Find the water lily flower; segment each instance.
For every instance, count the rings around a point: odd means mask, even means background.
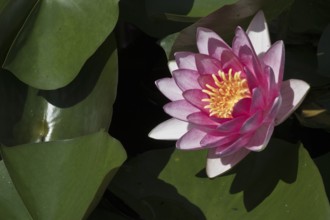
[[[285,56],[284,45],[282,41],[277,41],[271,46],[267,24],[263,12],[259,11],[252,20],[246,32],[241,27],[237,27],[231,47],[220,37],[211,30],[204,28],[197,28],[197,46],[200,53],[182,52],[175,53],[175,61],[168,62],[172,73],[172,78],[164,78],[156,81],[157,88],[171,101],[163,107],[165,112],[173,117],[154,128],[149,135],[152,139],[177,140],[176,147],[183,150],[189,150],[208,149],[206,172],[209,177],[215,177],[230,169],[245,157],[250,151],[261,151],[267,146],[275,126],[282,122],[299,106],[309,89],[309,85],[303,81],[295,79],[283,81],[284,63]]]

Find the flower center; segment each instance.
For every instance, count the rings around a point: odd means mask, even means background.
[[[215,86],[214,87],[208,84],[206,84],[207,89],[201,90],[210,97],[201,100],[208,103],[203,107],[208,110],[209,108],[210,116],[215,116],[219,118],[232,118],[232,112],[235,104],[240,100],[244,98],[251,97],[251,94],[248,87],[246,79],[241,77],[241,72],[236,72],[232,75],[232,69],[230,69],[226,77],[225,73],[221,71],[218,72],[218,75],[212,73],[212,77],[214,81]]]

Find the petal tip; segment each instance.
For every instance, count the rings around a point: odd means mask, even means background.
[[[168,67],[172,75],[172,72],[178,69],[178,66],[175,60],[170,60],[168,63]]]
[[[161,123],[151,130],[148,135],[150,138],[158,140],[177,140],[188,131],[188,123],[174,118],[171,118]]]

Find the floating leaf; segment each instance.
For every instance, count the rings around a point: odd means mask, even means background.
[[[172,153],[172,149],[156,150],[145,153],[133,159],[124,165],[110,184],[111,190],[139,213],[143,219],[175,219],[175,216],[189,216],[181,219],[205,219],[209,220],[218,219],[327,219],[330,215],[330,209],[320,174],[305,149],[297,144],[291,144],[274,138],[265,150],[259,153],[252,153],[228,174],[212,179],[206,178],[205,168],[206,151],[184,151],[176,150]],[[166,212],[166,218],[161,217]]]
[[[0,77],[0,102],[7,107],[0,109],[0,117],[2,120],[0,127],[1,141],[7,145],[15,145],[33,142],[64,139],[81,136],[99,131],[101,129],[107,130],[110,124],[112,115],[112,106],[116,97],[117,77],[117,68],[118,70],[116,45],[113,34],[111,35],[84,65],[75,80],[65,87],[55,90],[40,90],[26,86],[7,72],[1,72]]]
[[[26,21],[26,20],[30,15],[32,11],[36,8],[39,2],[38,0],[11,1],[9,0],[0,0],[0,31],[1,35],[0,36],[0,63],[3,64],[8,52],[18,33]]]
[[[1,190],[0,197],[0,211],[1,219],[20,220],[32,220],[32,218],[24,204],[13,183],[3,162],[4,161],[0,161],[0,186]]]
[[[38,7],[35,7],[22,26],[6,57],[3,67],[11,71],[19,79],[31,86],[40,89],[56,89],[68,85],[78,74],[86,60],[90,57],[112,31],[117,21],[118,11],[117,0],[107,0],[97,1],[92,4],[88,1],[70,0],[72,1],[54,0],[40,1]]]
[[[1,154],[14,184],[26,208],[26,210],[18,204],[1,213],[1,217],[6,216],[15,215],[16,212],[23,213],[28,210],[33,219],[44,220],[54,220],[63,219],[78,220],[83,219],[94,205],[92,201],[96,202],[106,186],[126,157],[125,151],[119,142],[111,137],[105,132],[99,132],[94,134],[81,137],[76,139],[30,144],[12,147],[1,147]],[[0,203],[3,203],[6,198],[0,196]],[[16,201],[16,198],[10,198],[10,202]],[[6,184],[1,180],[2,184]],[[13,208],[20,208],[19,210]]]
[[[328,198],[330,201],[330,177],[329,170],[328,170],[330,166],[330,152],[328,152],[328,153],[314,159],[315,163],[317,166],[322,176],[324,183]]]
[[[179,34],[180,33],[174,33],[176,34],[172,34],[167,36],[160,41],[160,45],[164,50],[168,59],[170,58],[172,47],[175,41]]]

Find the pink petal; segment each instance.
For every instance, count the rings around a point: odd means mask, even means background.
[[[168,99],[172,101],[179,100],[183,99],[182,92],[177,85],[174,79],[172,78],[164,78],[156,81],[155,83],[158,88]]]
[[[262,93],[261,89],[257,87],[258,88],[254,88],[252,92],[252,102],[250,112],[252,114],[258,110],[264,108],[265,106],[264,98],[264,94]]]
[[[184,69],[197,70],[197,68],[195,62],[195,54],[190,52],[177,52],[174,54],[175,58],[177,64],[180,69]]]
[[[285,81],[282,83],[281,90],[282,104],[280,109],[276,117],[275,121],[276,125],[282,123],[285,119],[289,117],[289,115],[297,109],[302,102],[306,95],[310,87],[307,83],[301,80],[295,79],[292,79]]]
[[[207,134],[201,141],[201,145],[207,148],[212,148],[221,146],[229,143],[232,142],[239,137],[237,134],[232,135],[216,136],[209,134]]]
[[[271,43],[269,35],[268,26],[265,19],[263,11],[259,11],[254,17],[251,22],[248,28],[247,29],[247,34],[250,39],[255,51],[257,55],[261,55],[261,54],[266,52],[270,47]]]
[[[220,39],[215,39],[211,38],[213,39],[209,39],[208,44],[208,54],[214,58],[219,60],[220,59],[223,52],[226,51],[231,51],[231,49],[224,40]]]
[[[177,141],[176,146],[178,149],[185,150],[194,150],[202,148],[203,147],[199,144],[202,139],[206,134],[206,133],[200,130],[193,128],[190,130]]]
[[[244,98],[242,99],[236,103],[233,109],[233,111],[232,113],[233,117],[239,117],[237,116],[245,115],[245,116],[249,114],[250,112],[251,102],[251,98]]]
[[[271,48],[265,53],[262,59],[265,64],[266,65],[271,67],[275,75],[275,81],[280,85],[283,79],[284,65],[285,58],[285,54],[284,45],[282,41],[277,41],[277,42],[273,44]]]
[[[251,136],[252,135],[248,133],[248,134],[241,136],[238,138],[233,142],[229,143],[229,144],[217,147],[215,152],[220,156],[226,156],[234,153],[245,147],[248,142],[249,142]]]
[[[163,107],[165,112],[171,116],[178,119],[182,120],[187,121],[187,116],[195,112],[199,112],[199,109],[193,106],[185,100],[177,100],[179,101],[175,101],[168,103]]]
[[[245,50],[245,48],[249,49],[250,52],[251,50],[251,56],[252,54],[254,59],[258,59],[258,58],[255,53],[254,49],[250,41],[250,40],[242,28],[238,26],[236,29],[235,34],[232,45],[232,49],[235,55],[241,58],[242,50],[246,51]]]
[[[216,128],[219,124],[219,123],[211,119],[206,113],[202,112],[196,112],[191,114],[186,118],[189,120],[187,121],[196,125],[207,126],[210,128]]]
[[[199,74],[197,71],[183,69],[179,69],[172,72],[174,78],[176,82],[176,83],[181,90],[184,91],[191,89],[201,89],[201,88],[198,82]]]
[[[219,156],[215,154],[215,150],[214,149],[210,149],[208,153],[208,156],[206,168],[206,172],[209,178],[212,178],[217,176],[227,171],[233,167],[245,157],[250,151],[247,150],[243,148],[233,154],[229,155],[225,157],[219,157]]]
[[[221,60],[222,69],[224,72],[228,72],[231,68],[234,73],[237,72],[242,72],[243,68],[242,64],[236,55],[230,50],[224,50],[221,55],[220,61]]]
[[[274,120],[276,116],[277,115],[282,103],[282,98],[283,97],[279,96],[275,98],[268,113],[266,113],[267,115],[264,121],[274,121]]]
[[[253,131],[254,131],[258,128],[261,123],[263,119],[263,115],[261,110],[258,111],[244,122],[240,130],[240,133],[247,133]]]
[[[245,116],[240,116],[227,121],[221,124],[217,129],[217,131],[222,132],[220,133],[225,133],[238,132],[243,123],[245,122],[247,117]]]
[[[206,99],[209,96],[200,90],[196,89],[191,89],[193,90],[188,90],[183,93],[183,96],[187,101],[201,110],[205,112],[208,112],[208,110],[203,107],[208,103],[202,101],[202,99]]]
[[[209,56],[200,54],[196,54],[195,59],[196,57],[196,64],[199,74],[217,74],[220,69],[221,69],[221,65],[219,61]]]
[[[259,83],[254,74],[254,73],[251,72],[248,68],[244,67],[244,71],[246,75],[246,80],[247,80],[250,91],[251,91],[255,88],[259,86]]]
[[[259,59],[256,54],[252,45],[249,38],[248,37],[241,27],[237,27],[235,35],[233,42],[233,52],[238,56],[241,63],[248,68],[258,81],[262,81],[264,77],[262,73],[260,64]]]
[[[188,123],[177,119],[172,118],[168,120],[163,122],[154,128],[148,135],[150,138],[162,140],[177,140],[188,131]]]
[[[267,102],[269,102],[269,100],[272,100],[277,96],[279,95],[279,84],[277,84],[275,80],[275,76],[273,70],[268,66],[266,66],[264,70],[264,74],[266,77],[266,81],[267,87],[266,87],[264,92],[267,93],[266,100],[268,100]]]
[[[201,88],[203,89],[207,89],[206,85],[208,84],[209,85],[213,87],[216,87],[214,80],[211,74],[210,76],[209,74],[207,75],[200,75],[199,79],[198,77],[198,82]]]
[[[270,139],[274,129],[274,122],[268,122],[270,123],[266,123],[261,126],[260,127],[254,134],[251,138],[249,142],[246,147],[246,149],[253,151],[262,151],[267,145]]]
[[[214,40],[218,42],[223,45],[223,46],[228,48],[228,46],[216,33],[209,29],[201,27],[200,27],[198,28],[197,29],[197,33],[196,37],[197,41],[197,45],[198,49],[201,54],[205,54],[209,55],[209,49],[210,45],[209,44],[210,40]],[[212,49],[214,48],[212,47],[211,47]]]

